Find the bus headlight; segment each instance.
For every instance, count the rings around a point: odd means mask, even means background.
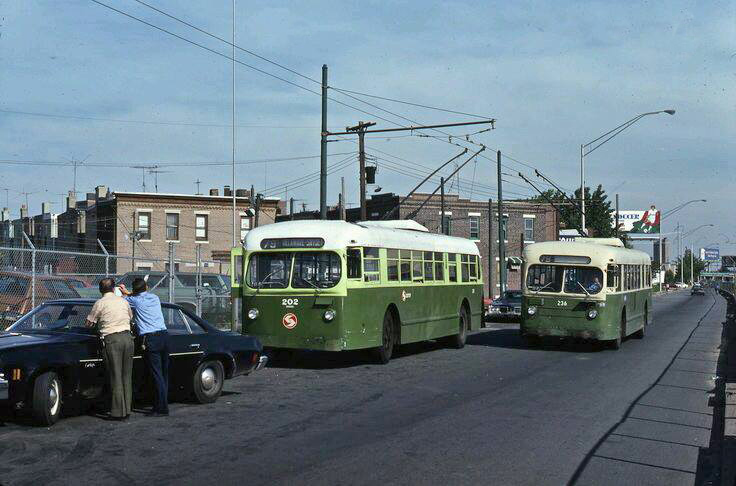
[[[256,320],[258,318],[259,314],[259,310],[256,308],[251,308],[250,310],[249,308],[247,315],[248,319],[252,320]]]
[[[528,306],[527,310],[527,314],[531,316],[532,316],[536,314],[537,310],[536,306]]]
[[[591,320],[596,318],[598,316],[598,312],[597,309],[593,308],[589,308],[587,312],[587,318]]]
[[[336,311],[332,309],[326,309],[323,315],[323,319],[327,322],[329,322],[333,321],[336,316]]]

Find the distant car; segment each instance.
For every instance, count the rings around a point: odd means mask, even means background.
[[[107,396],[108,390],[105,367],[102,357],[103,346],[96,330],[85,326],[85,321],[95,301],[88,299],[69,299],[46,302],[22,317],[7,332],[0,332],[0,402],[5,401],[11,409],[31,411],[37,423],[46,426],[54,424],[70,404],[99,401]],[[221,394],[224,380],[252,372],[265,366],[267,359],[257,338],[236,333],[217,330],[205,321],[177,305],[162,304],[165,323],[170,335],[170,394],[184,393],[192,395],[199,403],[215,402]],[[133,362],[133,382],[138,396],[146,382],[140,339],[135,338],[135,358]]]
[[[502,321],[519,321],[521,317],[522,291],[518,290],[506,290],[502,296],[497,299],[493,300],[485,315],[485,322]]]
[[[24,272],[4,271],[0,273],[0,331],[11,325],[24,314],[31,310],[34,305],[48,300],[80,297],[79,292],[65,278],[42,274],[36,274],[35,279],[35,290],[32,275]]]
[[[91,283],[81,278],[71,277],[65,277],[65,279],[72,287],[77,288],[91,288],[93,287]]]
[[[702,285],[698,284],[694,284],[691,290],[691,295],[705,295],[705,291]]]
[[[668,290],[676,290],[678,289],[678,285],[675,283],[670,283],[665,285]]]

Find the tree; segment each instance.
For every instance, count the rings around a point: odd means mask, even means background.
[[[610,237],[616,235],[612,224],[614,211],[611,207],[611,202],[600,184],[596,189],[591,196],[589,187],[585,187],[586,201],[586,224],[591,231],[591,236],[598,237]],[[564,227],[572,229],[580,228],[581,218],[580,212],[577,207],[572,205],[561,191],[551,189],[546,191],[542,195],[533,197],[531,201],[545,203],[551,201],[555,203],[560,211],[560,219]],[[577,189],[569,198],[579,203],[580,199],[580,189]]]
[[[676,280],[679,281],[690,282],[691,249],[686,249],[684,257],[678,259],[678,263],[676,273]],[[700,280],[699,279],[700,272],[705,269],[706,263],[698,257],[693,257],[693,277],[694,281]],[[681,268],[684,278],[683,280],[680,275],[680,274]]]

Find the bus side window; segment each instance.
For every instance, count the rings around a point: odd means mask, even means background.
[[[450,282],[457,282],[457,261],[455,253],[448,253],[448,276]]]
[[[607,287],[615,291],[618,287],[618,282],[619,278],[618,273],[618,266],[614,265],[608,265],[607,270]]]
[[[444,281],[444,257],[443,259],[444,254],[439,252],[434,252],[435,270],[435,280],[440,281]]]
[[[367,247],[363,249],[364,257],[364,269],[363,267],[364,275],[364,282],[376,282],[380,281],[379,248],[369,248]]]
[[[461,254],[461,272],[462,282],[470,282],[470,272],[469,255],[465,254]]]
[[[471,255],[469,256],[469,260],[470,280],[476,281],[478,277],[478,260],[476,255]]]
[[[424,266],[424,273],[425,281],[434,281],[434,271],[433,256],[433,252],[423,252]]]
[[[401,281],[411,282],[411,252],[408,250],[400,250],[400,265]]]
[[[387,277],[389,281],[399,281],[399,250],[393,249],[387,249]]]
[[[423,281],[423,262],[422,258],[423,254],[421,251],[412,251],[412,277],[414,281]]]
[[[361,278],[361,270],[362,266],[361,261],[361,250],[358,248],[351,248],[347,250],[347,278]]]

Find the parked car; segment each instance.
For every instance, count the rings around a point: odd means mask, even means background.
[[[522,294],[522,290],[506,290],[502,296],[497,299],[493,300],[485,315],[485,321],[519,321],[521,316]]]
[[[87,280],[83,278],[77,277],[63,277],[72,287],[77,288],[93,288],[92,284]]]
[[[0,330],[4,329],[12,324],[24,314],[31,310],[34,304],[38,304],[47,300],[80,297],[79,293],[65,278],[42,274],[36,274],[35,279],[35,290],[32,275],[24,272],[4,271],[0,273]]]
[[[705,295],[705,291],[702,285],[697,283],[692,286],[691,291],[691,295]]]
[[[0,401],[5,400],[12,409],[30,411],[37,423],[46,426],[54,424],[70,404],[82,404],[103,399],[108,392],[105,367],[102,357],[103,346],[96,330],[85,326],[86,319],[95,301],[88,299],[68,299],[45,302],[18,320],[8,331],[0,332]],[[165,323],[170,335],[170,393],[191,395],[200,403],[216,402],[221,393],[224,380],[255,371],[265,366],[267,359],[257,338],[230,332],[219,331],[203,320],[180,306],[169,304],[162,304]],[[146,383],[143,359],[134,359],[133,380],[136,396],[140,396]],[[142,357],[141,338],[135,337],[135,358]]]

